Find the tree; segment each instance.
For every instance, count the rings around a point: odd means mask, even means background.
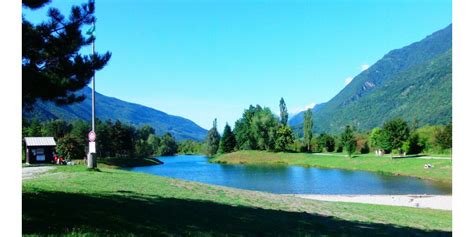
[[[331,136],[327,134],[323,133],[318,137],[318,145],[322,150],[323,148],[327,151],[325,152],[333,152],[335,149],[335,139]]]
[[[252,134],[250,126],[251,122],[251,120],[255,112],[255,108],[251,104],[249,108],[250,109],[245,110],[241,118],[235,122],[234,131],[237,143],[237,148],[241,150],[251,150],[256,149],[256,142]]]
[[[270,109],[266,107],[262,109],[257,104],[257,110],[252,118],[251,123],[251,135],[255,138],[257,149],[270,151],[275,149],[276,134],[279,123],[277,117],[272,113]]]
[[[382,145],[385,145],[384,149],[393,150],[398,150],[399,154],[401,152],[401,148],[404,142],[408,139],[410,135],[410,131],[409,126],[405,120],[399,118],[388,121],[383,124],[382,131]]]
[[[159,151],[161,156],[171,156],[176,154],[178,150],[178,146],[174,138],[170,133],[167,133],[163,135],[161,139],[161,143]]]
[[[29,126],[26,130],[26,132],[27,136],[32,137],[38,137],[42,136],[42,126],[40,122],[36,119],[32,119],[32,120],[29,125]]]
[[[154,135],[155,133],[155,129],[148,125],[145,125],[137,129],[137,138],[141,140],[145,140],[146,141],[150,135]]]
[[[63,137],[71,131],[72,127],[70,124],[63,120],[54,120],[48,122],[44,124],[43,131],[44,132],[42,132],[44,136],[51,136],[57,139],[59,139]]]
[[[370,147],[371,147],[376,150],[379,149],[381,149],[382,145],[382,141],[381,139],[382,135],[382,131],[380,128],[376,127],[377,128],[373,128],[369,136],[369,143]]]
[[[219,147],[220,140],[220,136],[217,130],[217,119],[214,119],[213,124],[213,126],[209,131],[207,135],[206,142],[207,140],[207,152],[206,152],[208,156],[213,156],[218,153],[217,152]]]
[[[202,154],[201,151],[203,146],[201,145],[204,145],[196,141],[190,140],[184,140],[178,144],[178,153],[183,154]]]
[[[311,141],[313,136],[313,132],[312,130],[313,126],[312,113],[311,109],[308,109],[304,114],[304,141],[308,152],[311,151]]]
[[[409,137],[407,141],[404,142],[402,146],[402,150],[407,154],[417,154],[421,153],[423,149],[423,145],[420,140],[418,133],[414,132],[413,132]]]
[[[134,146],[135,151],[134,153],[136,158],[144,158],[152,156],[154,154],[153,147],[145,141],[143,140],[139,140],[135,142],[135,148]]]
[[[95,72],[103,68],[107,63],[112,55],[108,52],[102,54],[81,55],[80,50],[85,46],[91,45],[95,38],[92,34],[86,38],[82,34],[81,27],[93,25],[96,20],[94,16],[95,5],[93,0],[89,0],[89,2],[80,6],[73,6],[69,17],[64,16],[55,8],[50,8],[48,12],[48,20],[35,25],[23,17],[22,23],[22,101],[25,108],[30,110],[38,98],[44,101],[52,101],[58,104],[69,104],[84,100],[84,96],[74,94],[79,90],[85,87],[90,81]],[[35,10],[45,6],[51,0],[22,0],[23,7]]]
[[[157,136],[153,134],[150,134],[147,140],[147,143],[152,147],[153,153],[154,154],[159,154],[159,150],[161,142],[161,139]]]
[[[294,137],[293,132],[290,126],[286,125],[280,125],[277,131],[276,147],[275,145],[277,151],[285,151],[289,150],[289,146],[294,143]]]
[[[236,144],[235,136],[234,135],[229,125],[226,123],[222,137],[220,141],[219,150],[223,153],[228,153],[234,151]]]
[[[286,104],[283,98],[281,98],[279,106],[280,110],[280,123],[283,125],[287,125],[288,119],[288,113]]]
[[[84,149],[84,145],[82,144],[75,138],[69,134],[68,134],[58,140],[57,150],[58,150],[59,155],[63,157],[67,160],[78,159],[82,159],[85,155]]]
[[[354,131],[352,127],[348,125],[345,128],[345,129],[341,135],[341,142],[345,150],[350,158],[351,158],[356,149],[356,139],[354,135]]]
[[[440,130],[437,131],[434,136],[435,145],[439,147],[439,148],[443,150],[452,148],[452,124],[450,123]]]

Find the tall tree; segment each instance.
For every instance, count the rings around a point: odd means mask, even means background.
[[[257,144],[257,149],[262,150],[274,150],[275,146],[276,137],[276,133],[279,125],[277,117],[274,115],[268,107],[262,108],[257,105],[257,110],[252,118],[251,123],[251,131],[252,135],[255,139]]]
[[[452,124],[450,123],[447,125],[442,129],[437,131],[434,135],[435,144],[442,150],[452,148]]]
[[[307,110],[304,114],[304,126],[303,130],[304,134],[304,141],[307,148],[307,151],[310,152],[311,150],[311,141],[313,137],[313,130],[312,132],[313,124],[312,113],[311,109],[307,109]]]
[[[281,151],[285,151],[289,150],[289,146],[294,143],[294,137],[293,132],[290,126],[286,125],[280,125],[277,131],[276,147],[275,145],[276,150]]]
[[[228,153],[234,151],[234,150],[236,146],[236,140],[234,135],[229,125],[226,123],[220,143],[219,150],[223,153]]]
[[[388,148],[391,150],[398,150],[399,153],[401,153],[401,149],[404,142],[408,139],[410,135],[410,131],[408,123],[404,120],[400,118],[390,120],[384,123],[382,127],[382,131],[383,135],[382,136],[388,145],[386,148]]]
[[[250,150],[257,149],[257,145],[256,140],[251,130],[251,125],[252,119],[257,111],[257,108],[252,105],[250,105],[248,109],[245,110],[241,118],[235,122],[234,131],[234,133],[236,137],[237,145],[238,149],[243,150]]]
[[[288,113],[286,104],[283,98],[281,98],[279,106],[280,110],[280,123],[283,125],[287,125],[288,119]]]
[[[220,136],[217,130],[217,119],[214,119],[213,124],[213,126],[209,131],[206,139],[207,143],[207,155],[212,156],[213,156],[218,153],[217,152],[219,147],[220,140]]]
[[[69,17],[63,16],[57,8],[48,8],[48,20],[35,25],[23,17],[22,22],[22,98],[23,106],[30,110],[38,98],[44,101],[52,101],[58,104],[69,104],[84,100],[84,96],[74,93],[86,86],[90,81],[95,71],[102,69],[110,59],[112,53],[81,55],[80,50],[85,46],[91,45],[95,38],[91,35],[85,38],[80,29],[84,26],[92,26],[96,20],[94,16],[95,5],[93,0],[89,0],[88,3],[72,7]],[[23,7],[34,10],[41,8],[48,4],[51,0],[22,0]]]
[[[161,139],[161,143],[160,145],[159,152],[161,156],[171,156],[176,154],[178,150],[178,145],[175,140],[171,133],[165,133]]]
[[[355,137],[353,128],[351,126],[347,125],[345,128],[345,129],[341,135],[341,142],[345,151],[346,151],[349,157],[351,158],[356,149],[356,139]]]

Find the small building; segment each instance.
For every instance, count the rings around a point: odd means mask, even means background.
[[[48,163],[52,163],[56,146],[56,143],[53,137],[25,137],[26,151],[26,164]]]

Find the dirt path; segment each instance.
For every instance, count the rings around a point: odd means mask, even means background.
[[[39,166],[37,167],[23,167],[22,170],[22,178],[23,180],[30,179],[37,177],[43,173],[55,168],[56,167],[48,166]]]
[[[375,204],[385,205],[402,206],[422,208],[427,208],[445,210],[452,210],[452,196],[446,195],[290,195],[294,196],[307,199],[311,199],[325,201],[348,202],[360,203]]]

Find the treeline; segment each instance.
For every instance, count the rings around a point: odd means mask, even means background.
[[[227,123],[221,138],[217,130],[217,121],[214,120],[213,128],[209,131],[206,140],[206,154],[212,156],[218,153],[226,153],[238,150],[256,150],[279,151],[289,151],[294,150],[295,137],[290,126],[287,125],[288,119],[288,112],[283,97],[280,101],[280,118],[274,115],[270,109],[266,107],[256,106],[251,105],[248,109],[245,110],[241,118],[235,122],[234,130],[233,131]]]
[[[353,126],[346,126],[341,134],[313,134],[313,124],[312,111],[308,109],[304,114],[303,137],[298,137],[288,125],[288,113],[283,97],[280,101],[280,117],[275,116],[269,108],[251,105],[236,122],[233,131],[227,123],[221,137],[217,130],[217,121],[214,120],[213,128],[208,133],[204,147],[205,153],[210,156],[220,153],[226,153],[238,150],[257,150],[297,152],[345,152],[350,156],[356,153],[365,154],[371,152],[381,155],[389,153],[404,155],[424,153],[451,153],[452,143],[452,124],[419,127],[416,120],[411,123],[399,118],[390,120],[384,123],[382,127],[366,132],[357,131]]]
[[[148,125],[137,127],[117,121],[113,122],[111,120],[103,121],[97,119],[95,131],[97,135],[96,142],[97,145],[96,149],[98,158],[141,158],[159,155],[163,156],[176,154],[180,148],[174,137],[169,133],[159,136],[155,134],[155,130]],[[71,123],[61,120],[54,120],[41,123],[38,120],[34,119],[30,121],[23,120],[22,133],[23,137],[28,137],[49,136],[54,137],[57,143],[57,153],[67,159],[83,159],[86,155],[88,151],[88,140],[87,136],[92,127],[89,122],[78,120]],[[192,141],[188,141],[182,150],[191,147]]]

